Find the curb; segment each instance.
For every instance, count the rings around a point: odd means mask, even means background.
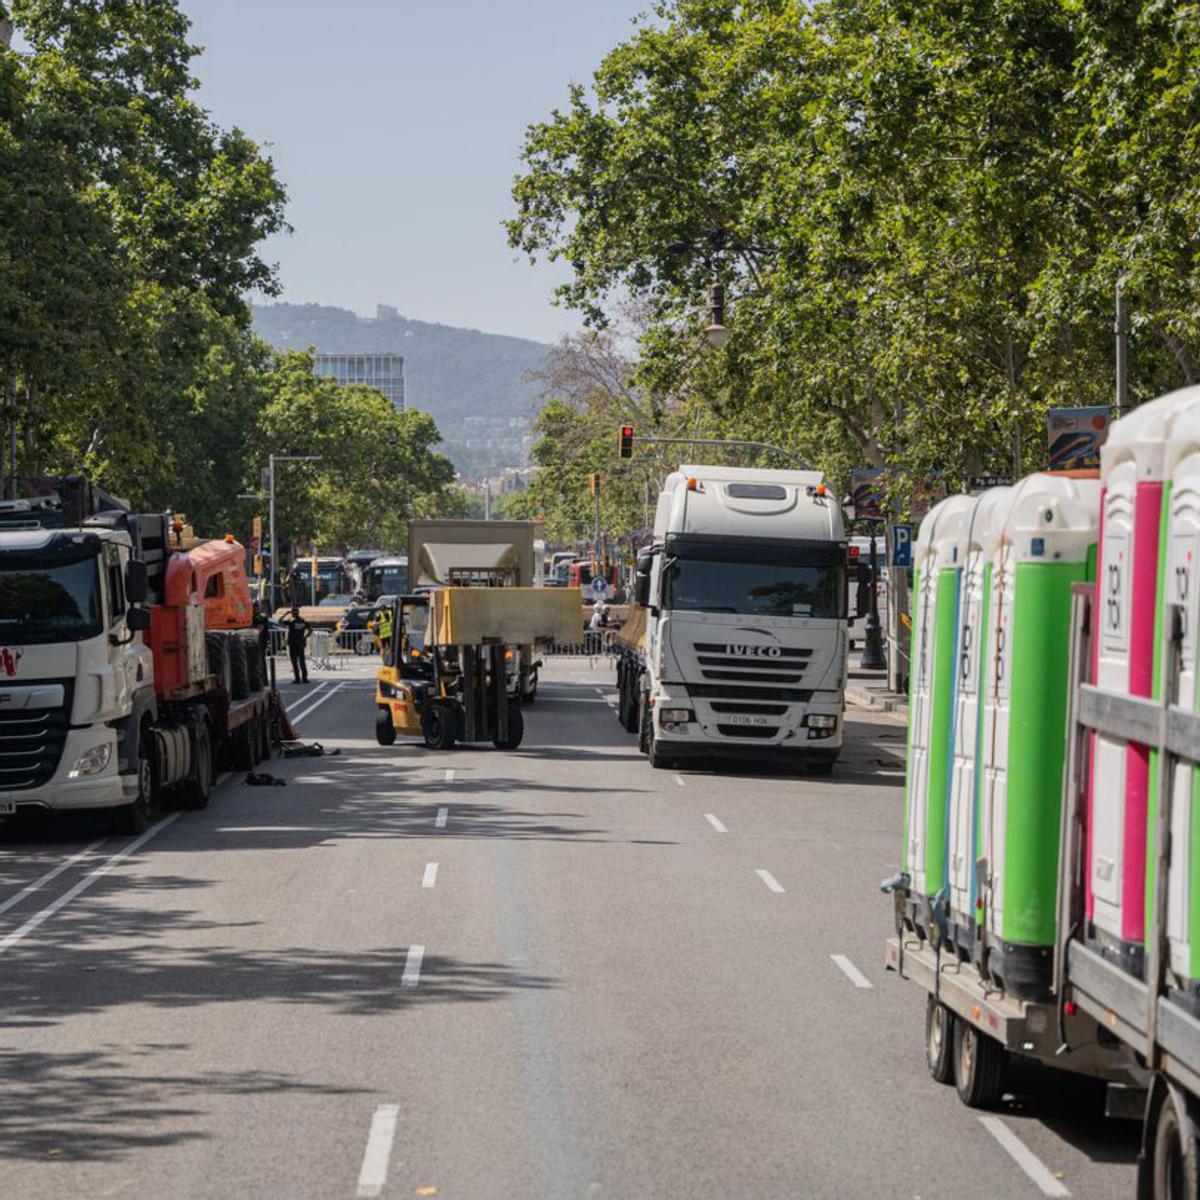
[[[888,696],[875,694],[849,685],[845,690],[845,696],[848,703],[859,707],[906,716],[908,707],[907,702],[904,698],[893,698]]]

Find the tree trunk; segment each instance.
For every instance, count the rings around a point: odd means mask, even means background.
[[[1200,367],[1188,343],[1183,339],[1169,330],[1160,327],[1159,332],[1161,339],[1175,358],[1182,372],[1185,385],[1193,385],[1200,382]]]

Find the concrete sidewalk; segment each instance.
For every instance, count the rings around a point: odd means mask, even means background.
[[[870,671],[851,665],[846,691],[847,703],[856,706],[896,714],[907,719],[908,709],[908,699],[906,695],[888,691],[886,671]]]

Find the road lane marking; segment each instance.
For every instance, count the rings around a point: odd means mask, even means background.
[[[394,1104],[379,1105],[374,1114],[358,1179],[357,1196],[361,1198],[372,1198],[380,1196],[387,1179],[389,1164],[397,1126],[399,1106]]]
[[[292,725],[294,726],[307,717],[344,687],[345,683],[338,683],[322,695],[312,704],[303,711],[294,717],[290,717]]]
[[[445,770],[444,780],[446,783],[450,783],[454,782],[455,776],[455,769],[449,768]]]
[[[980,1116],[980,1122],[1046,1197],[1069,1197],[1071,1193],[1060,1180],[1056,1179],[1036,1155],[997,1116]]]
[[[686,786],[686,779],[679,773],[674,773],[674,780],[678,786]]]
[[[435,828],[443,829],[446,828],[448,816],[448,807],[438,807],[435,823]]]
[[[409,946],[401,982],[403,987],[414,988],[418,986],[420,978],[420,973],[425,949],[423,945],[416,944]]]
[[[759,868],[755,872],[765,885],[774,893],[784,893],[785,890],[768,870]]]
[[[310,702],[324,689],[332,682],[327,680],[320,683],[310,691],[304,691],[295,699],[289,705],[285,706],[285,711],[290,714],[294,709],[299,708]]]
[[[422,883],[422,888],[432,888],[436,885],[436,881],[438,872],[438,862],[428,862],[425,867]]]
[[[44,886],[66,870],[72,865],[102,845],[106,838],[101,838],[65,860],[55,867],[25,887],[7,900],[0,904],[0,914],[4,913]]]
[[[705,816],[707,820],[718,833],[724,833],[728,832],[726,827],[720,819],[713,814],[707,813]]]
[[[28,918],[23,924],[0,940],[0,955],[17,944],[52,916],[89,888],[113,868],[180,817],[182,812],[175,812],[147,830],[86,875],[69,889],[49,904]]]
[[[832,960],[838,967],[857,988],[866,989],[872,989],[873,985],[852,962],[848,957],[838,954],[829,955]]]

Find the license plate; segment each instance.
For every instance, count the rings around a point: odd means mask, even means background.
[[[770,726],[778,723],[778,718],[761,714],[731,714],[723,719],[731,725],[756,726]]]
[[[16,804],[15,800],[0,800],[0,816],[15,815],[16,811]]]

